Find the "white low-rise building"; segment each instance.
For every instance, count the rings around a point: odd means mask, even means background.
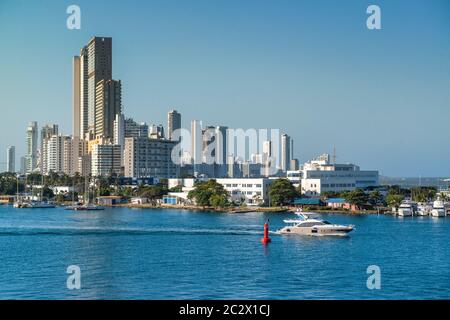
[[[229,192],[230,200],[239,203],[244,203],[248,205],[255,205],[255,206],[269,203],[269,195],[268,193],[270,184],[274,181],[273,179],[263,178],[221,178],[219,179],[215,179],[219,184],[223,185],[225,189]],[[184,193],[194,189],[196,182],[210,180],[208,179],[198,179],[190,178],[188,179],[168,179],[168,185],[169,189],[178,186],[182,186]]]
[[[370,187],[375,187],[379,185],[379,175],[378,171],[372,171],[360,170],[359,166],[352,164],[330,164],[330,157],[328,154],[324,154],[315,159],[305,163],[300,170],[302,193],[309,196],[319,195],[323,192],[339,192],[353,190],[359,188],[363,189]]]

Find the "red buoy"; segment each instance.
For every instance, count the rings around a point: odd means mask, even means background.
[[[264,236],[261,240],[262,244],[266,245],[267,244],[272,241],[271,240],[269,237],[269,227],[268,220],[264,225]]]

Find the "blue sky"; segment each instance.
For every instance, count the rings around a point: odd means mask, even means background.
[[[205,124],[224,125],[234,128],[279,128],[295,139],[295,154],[302,162],[320,153],[331,152],[336,145],[338,161],[357,163],[363,168],[380,170],[380,174],[392,176],[450,176],[450,2],[445,0],[347,1],[258,1],[254,0],[174,1],[127,1],[126,5],[113,1],[38,1],[0,0],[0,7],[0,135],[0,150],[6,150],[7,145],[16,145],[18,158],[25,151],[25,132],[28,121],[36,119],[41,127],[44,123],[58,123],[63,133],[71,133],[71,59],[92,36],[113,36],[113,77],[123,82],[123,102],[125,114],[141,121],[166,124],[167,111],[173,107],[182,113],[184,126],[192,119],[203,120]],[[366,28],[366,7],[371,4],[380,5],[382,14],[382,30],[371,31]],[[67,30],[66,25],[66,7],[72,4],[80,5],[82,15],[81,30]]]

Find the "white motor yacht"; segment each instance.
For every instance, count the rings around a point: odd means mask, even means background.
[[[318,214],[299,211],[296,212],[300,219],[284,220],[285,223],[290,224],[277,231],[280,234],[289,234],[312,235],[322,235],[339,236],[346,235],[354,229],[354,226],[350,225],[343,225],[331,224],[330,222],[318,219],[312,218]]]
[[[419,203],[417,209],[417,215],[420,216],[429,216],[433,207],[428,203]]]
[[[413,216],[413,209],[412,202],[408,200],[406,200],[402,202],[397,212],[398,216],[402,216],[404,217],[409,216]]]
[[[437,200],[433,202],[433,207],[431,211],[431,215],[434,217],[445,217],[446,215],[445,205],[443,201],[441,200]]]

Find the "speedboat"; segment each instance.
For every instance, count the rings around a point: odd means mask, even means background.
[[[444,202],[441,200],[437,200],[433,202],[433,208],[431,211],[431,215],[434,217],[444,217],[446,216],[446,212]]]
[[[406,200],[402,202],[398,209],[398,213],[397,211],[398,216],[412,216],[413,214],[413,207],[411,201]]]
[[[317,215],[314,213],[310,213],[299,211],[297,211],[296,214],[300,219],[283,220],[288,225],[277,231],[280,234],[288,234],[311,235],[318,235],[339,236],[346,235],[354,229],[354,225],[342,225],[332,224],[327,221],[314,218]]]

